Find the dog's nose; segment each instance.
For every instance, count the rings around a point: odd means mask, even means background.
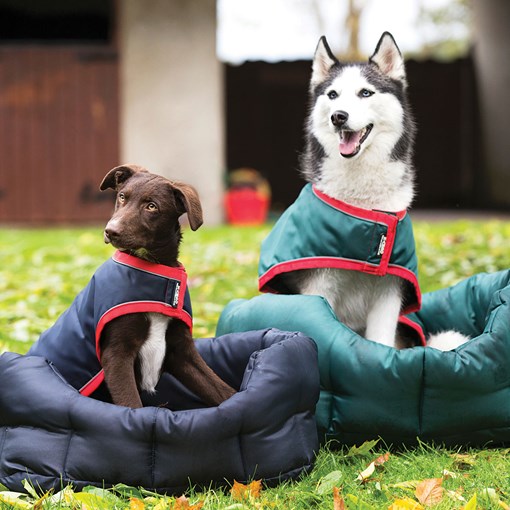
[[[334,126],[338,127],[342,127],[348,121],[349,115],[347,112],[343,111],[335,111],[331,116],[331,120]]]
[[[109,229],[105,229],[104,232],[104,241],[107,245],[108,244],[111,242],[111,231]]]
[[[119,235],[118,231],[112,226],[111,227],[109,224],[105,227],[104,232],[104,242],[107,244],[113,242]]]

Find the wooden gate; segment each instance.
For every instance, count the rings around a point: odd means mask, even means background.
[[[104,221],[112,210],[112,197],[110,193],[99,194],[98,188],[101,179],[107,171],[118,163],[119,144],[118,63],[116,52],[109,46],[73,45],[1,45],[0,50],[0,223],[63,223]]]

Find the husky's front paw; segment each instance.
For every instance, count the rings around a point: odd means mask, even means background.
[[[439,350],[446,351],[452,350],[467,342],[470,338],[456,331],[443,331],[430,336],[427,340],[427,346],[434,348]]]

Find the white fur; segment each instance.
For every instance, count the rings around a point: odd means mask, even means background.
[[[332,100],[326,94],[319,96],[311,115],[309,128],[326,152],[316,183],[316,187],[328,195],[353,205],[367,209],[377,209],[396,212],[410,207],[414,194],[412,181],[403,179],[408,170],[404,162],[391,160],[391,151],[403,133],[403,107],[394,95],[375,90],[356,66],[345,67],[325,91],[334,90],[339,96]],[[330,269],[318,269],[298,272],[290,277],[301,294],[323,295],[329,302],[338,318],[352,329],[368,339],[390,346],[396,346],[396,331],[402,298],[402,283],[399,278],[391,276],[381,277],[350,271]],[[349,113],[348,129],[357,131],[373,123],[373,128],[356,156],[349,158],[342,157],[339,151],[339,135],[332,123],[330,115],[339,109]],[[359,90],[366,89],[376,92],[369,98],[359,98]],[[323,61],[318,67],[325,66]]]
[[[141,380],[140,385],[141,389],[150,393],[155,393],[155,387],[159,380],[162,366],[165,357],[166,349],[165,334],[170,318],[161,314],[155,313],[147,313],[150,323],[148,337],[142,346],[139,352],[139,356],[141,375]]]
[[[447,351],[455,349],[469,340],[469,337],[465,336],[460,333],[456,331],[443,331],[430,336],[427,340],[427,346],[443,351]]]
[[[390,346],[395,346],[396,327],[401,306],[401,281],[398,277],[388,276],[383,278],[358,272],[333,269],[313,269],[300,271],[289,275],[289,279],[300,289],[300,293],[310,295],[320,295],[326,298],[340,320],[350,328],[366,338]]]
[[[414,194],[413,180],[408,176],[414,172],[407,160],[392,159],[393,150],[403,134],[405,113],[402,105],[395,95],[379,90],[365,78],[358,65],[345,66],[323,93],[318,96],[308,121],[308,128],[324,149],[325,154],[320,167],[312,172],[317,188],[332,197],[358,207],[394,212],[410,208]],[[310,269],[288,275],[290,285],[303,294],[321,295],[326,298],[341,321],[366,338],[390,346],[399,347],[396,331],[402,300],[402,280],[390,275],[382,277],[351,271],[330,269]],[[406,86],[404,62],[392,37],[388,34],[384,34],[375,53],[370,60],[377,65],[382,73]],[[350,158],[340,155],[340,134],[333,124],[331,117],[334,111],[348,112],[348,120],[344,129],[359,131],[370,125],[374,125],[357,154]],[[311,83],[311,91],[327,80],[329,72],[335,62],[324,39],[320,40],[314,60]],[[467,338],[456,332],[447,332],[434,336],[428,344],[441,350],[449,350],[465,342]],[[368,97],[359,97],[363,88],[374,93]],[[332,91],[337,94],[333,99],[327,94]]]
[[[326,157],[320,170],[320,177],[316,185],[324,193],[359,207],[392,211],[404,210],[410,206],[414,195],[413,186],[409,180],[404,186],[402,181],[408,167],[403,161],[393,161],[390,156],[395,145],[402,135],[403,127],[403,109],[397,98],[393,94],[377,92],[371,98],[361,98],[357,96],[361,89],[375,90],[361,74],[359,68],[352,66],[344,69],[328,88],[337,92],[338,97],[331,101],[325,94],[319,97],[312,113],[310,127],[314,135],[325,149]],[[343,158],[339,153],[339,136],[331,121],[331,114],[338,109],[349,113],[349,129],[360,130],[370,124],[374,126],[357,155],[351,159]]]

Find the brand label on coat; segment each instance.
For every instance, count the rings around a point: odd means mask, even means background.
[[[387,236],[383,234],[380,239],[379,245],[377,253],[378,256],[382,256],[385,250],[386,244]]]
[[[174,308],[178,306],[179,301],[180,287],[180,283],[176,281],[173,298],[172,305]]]

